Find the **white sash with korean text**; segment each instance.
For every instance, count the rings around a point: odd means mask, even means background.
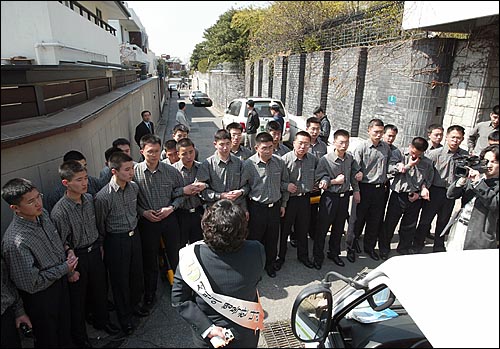
[[[204,241],[199,241],[182,248],[179,252],[179,270],[184,281],[217,312],[234,322],[246,328],[252,329],[255,331],[258,329],[262,331],[263,327],[264,312],[259,297],[257,302],[251,302],[215,293],[212,289],[211,285],[195,254],[194,249],[195,245],[204,244]]]

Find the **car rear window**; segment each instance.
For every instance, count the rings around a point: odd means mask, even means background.
[[[272,115],[270,111],[270,105],[271,101],[267,101],[256,101],[254,107],[258,113],[259,117],[272,117]],[[280,105],[280,111],[283,116],[284,112],[282,104],[276,103]]]

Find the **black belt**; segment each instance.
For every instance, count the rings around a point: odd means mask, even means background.
[[[93,251],[94,250],[99,249],[97,248],[101,246],[100,245],[97,241],[92,244],[88,246],[80,248],[75,248],[74,250],[75,254],[89,253]]]
[[[375,188],[379,188],[384,187],[384,183],[364,183],[360,182],[359,184],[366,185],[374,186]]]
[[[263,206],[270,208],[273,207],[279,203],[279,200],[278,202],[270,203],[263,203],[256,201],[252,199],[250,199],[250,202]]]
[[[349,191],[341,193],[331,192],[326,192],[329,194],[333,196],[339,197],[342,198],[346,196],[348,197],[350,193],[349,192]]]
[[[461,217],[460,218],[459,216],[458,221],[464,225],[468,226],[467,225],[469,224],[469,220]]]
[[[199,207],[189,209],[185,209],[179,208],[177,211],[181,213],[195,213],[203,208],[201,207],[203,206],[199,206]]]
[[[295,195],[290,195],[290,198],[295,197],[309,197],[310,195],[310,193],[308,192],[306,193],[299,193]]]
[[[121,233],[107,233],[107,236],[112,237],[131,237],[135,235],[135,231],[133,229],[132,231]]]

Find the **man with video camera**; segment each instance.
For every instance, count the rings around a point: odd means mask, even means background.
[[[449,229],[449,235],[446,248],[450,251],[476,249],[488,249],[497,248],[498,235],[499,201],[499,145],[491,145],[482,150],[479,158],[485,162],[473,167],[466,166],[466,173],[449,186],[447,193],[447,197],[454,200],[462,196],[462,208],[444,230],[445,233]]]

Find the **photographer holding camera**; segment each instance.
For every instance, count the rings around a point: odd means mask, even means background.
[[[462,208],[450,222],[443,232],[442,235],[449,229],[449,235],[446,248],[450,251],[477,249],[488,249],[497,248],[498,235],[499,179],[499,145],[491,145],[482,150],[480,157],[481,160],[485,160],[486,164],[483,168],[468,168],[468,176],[460,178],[450,185],[447,191],[447,197],[450,199],[456,199],[462,196]]]

